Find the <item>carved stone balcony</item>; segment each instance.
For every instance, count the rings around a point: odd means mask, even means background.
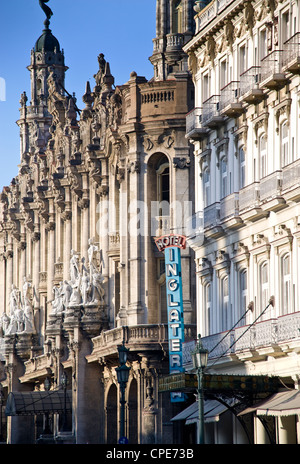
[[[260,202],[259,186],[259,182],[255,182],[240,190],[239,195],[239,214],[243,221],[247,220],[250,221],[255,221],[267,215],[269,213],[264,212],[261,207]]]
[[[260,184],[260,194],[261,208],[265,211],[277,211],[285,207],[286,203],[282,195],[282,171],[276,171],[271,174],[261,179]]]
[[[239,193],[234,193],[227,196],[221,200],[220,205],[220,222],[222,223],[222,227],[226,227],[228,229],[234,229],[238,228],[242,226],[243,222],[239,214]]]
[[[295,347],[300,347],[300,334],[299,330],[300,320],[300,312],[295,312],[277,318],[273,318],[259,322],[250,327],[246,325],[227,332],[218,333],[207,337],[202,337],[203,346],[209,350],[209,359],[220,358],[226,354],[228,360],[228,355],[232,359],[236,358],[243,360],[254,358],[257,360],[264,359],[266,355],[284,356],[293,351]]]
[[[218,95],[214,95],[210,97],[210,98],[203,102],[202,109],[202,121],[203,127],[208,127],[206,128],[214,129],[223,123],[224,119],[224,117],[220,114],[219,105],[219,100],[220,96]]]
[[[296,201],[300,201],[300,158],[292,163],[286,166],[282,170],[282,194],[285,200]]]
[[[239,81],[232,81],[221,89],[220,100],[220,113],[227,116],[232,118],[236,118],[240,116],[243,112],[243,104],[239,101],[240,89],[240,85]]]
[[[256,104],[262,101],[264,97],[264,93],[262,89],[259,88],[259,84],[261,77],[260,71],[260,67],[253,66],[240,75],[240,100],[248,104]]]
[[[300,74],[300,32],[298,32],[289,39],[284,43],[284,49],[283,54],[282,67],[284,72],[289,72],[293,74]]]
[[[207,127],[203,127],[202,122],[202,108],[194,108],[192,111],[187,114],[186,119],[186,138],[188,138],[194,140],[200,140],[204,138],[208,133],[208,129]]]
[[[154,352],[168,351],[168,324],[140,324],[142,325],[130,326],[124,326],[107,331],[103,331],[100,335],[92,339],[93,346],[92,353],[86,357],[88,362],[98,362],[99,359],[109,356],[115,355],[117,363],[118,361],[118,356],[117,345],[122,344],[123,340],[125,340],[126,346],[130,349],[130,353],[147,351],[151,357],[149,352],[156,353]],[[196,339],[196,326],[192,324],[185,324],[184,329],[185,342]]]
[[[221,203],[217,202],[215,203],[210,205],[205,208],[204,209],[204,231],[205,237],[210,238],[214,238],[219,236],[223,233],[223,229],[220,222],[220,204]]]
[[[181,50],[183,45],[184,45],[184,38],[183,34],[175,33],[171,33],[173,34],[167,34],[166,38],[167,44],[167,51],[172,50]]]
[[[199,211],[192,216],[190,221],[188,221],[187,230],[187,241],[190,247],[195,250],[202,246],[204,241],[204,221],[203,219],[204,215],[203,211]]]
[[[278,90],[283,87],[288,83],[288,79],[286,75],[283,70],[282,65],[284,50],[275,50],[269,54],[261,60],[261,76],[260,89],[265,87],[271,90]]]

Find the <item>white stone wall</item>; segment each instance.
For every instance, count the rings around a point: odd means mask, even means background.
[[[207,241],[196,247],[198,333],[208,338],[232,328],[237,322],[242,314],[240,302],[242,297],[239,282],[240,271],[247,270],[246,306],[253,301],[253,311],[248,311],[245,319],[240,322],[239,326],[273,319],[277,321],[287,320],[287,314],[296,315],[300,308],[299,242],[300,208],[298,193],[300,153],[298,130],[299,120],[299,74],[287,72],[281,64],[280,72],[285,80],[276,88],[252,84],[251,89],[259,89],[264,98],[255,104],[246,103],[241,92],[242,47],[246,47],[244,71],[254,66],[261,65],[262,31],[267,30],[267,53],[281,48],[284,62],[289,49],[284,41],[299,31],[299,2],[275,2],[273,11],[271,2],[250,2],[254,10],[246,11],[249,2],[228,1],[224,2],[211,2],[196,18],[197,29],[194,37],[185,48],[190,57],[190,64],[195,84],[195,107],[200,109],[203,115],[205,100],[213,95],[222,95],[221,88],[222,61],[227,61],[227,83],[237,81],[237,100],[232,96],[230,103],[242,107],[243,111],[239,117],[226,116],[215,108],[215,113],[223,116],[223,120],[214,128],[209,127],[203,136],[205,125],[200,118],[198,136],[191,135],[195,149],[195,171],[196,211],[204,211],[204,228],[208,210],[214,219],[212,227],[203,230]],[[264,133],[266,137],[266,169],[263,176],[260,170],[260,138]],[[227,160],[227,195],[222,199],[221,184],[222,180],[221,159],[224,154]],[[240,188],[240,165],[239,154],[241,147],[245,154],[245,189]],[[205,209],[205,168],[210,170],[210,192],[208,205]],[[282,267],[282,259],[286,254],[290,259],[290,275],[285,276]],[[268,263],[268,283],[263,284],[260,271],[263,262]],[[275,303],[260,317],[263,309],[264,298],[275,297]],[[222,295],[222,280],[226,276],[229,280],[228,298]],[[265,372],[283,372],[283,363],[275,368],[264,365]],[[284,288],[289,288],[288,308],[284,304]],[[291,324],[284,337],[288,340],[294,337]],[[208,283],[211,287],[210,305],[205,300]],[[259,196],[254,209],[254,201],[249,201],[249,195],[254,196],[257,191]],[[282,130],[284,122],[287,126],[288,137],[283,140]],[[288,145],[288,159],[285,160],[285,141]],[[251,204],[253,209],[251,215],[244,206]],[[227,306],[227,323],[224,319],[224,307]],[[289,11],[289,25],[284,24]],[[221,23],[222,19],[231,19],[229,23]],[[245,372],[246,366],[240,364],[240,369]],[[209,76],[209,91],[207,85],[206,76]],[[244,7],[238,11],[237,7],[243,3]],[[291,377],[296,366],[290,368]]]

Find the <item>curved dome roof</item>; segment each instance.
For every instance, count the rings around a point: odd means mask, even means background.
[[[43,33],[36,42],[35,47],[35,52],[41,52],[44,48],[45,52],[54,52],[55,48],[59,53],[60,49],[60,45],[58,41],[52,34],[50,29],[47,28],[43,30]]]

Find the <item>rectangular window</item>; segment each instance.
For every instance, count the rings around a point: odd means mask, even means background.
[[[211,335],[213,333],[212,330],[211,323],[212,325],[211,312],[211,285],[209,284],[207,285],[205,285],[204,289],[205,309],[206,315],[205,313],[206,325],[206,333],[207,335]]]
[[[286,122],[281,125],[280,138],[281,136],[281,146],[282,162],[282,166],[286,166],[287,165],[291,162],[289,154],[288,132],[288,126]]]
[[[290,24],[289,18],[290,14],[288,10],[287,12],[286,12],[282,14],[281,27],[281,44],[283,45],[290,37],[291,36],[290,31],[290,27],[289,22]]]
[[[208,73],[204,75],[202,81],[202,102],[206,101],[210,96],[210,77]]]
[[[227,161],[226,157],[224,157],[221,159],[220,166],[221,183],[220,190],[220,198],[223,198],[227,196],[228,195],[227,188]]]
[[[245,71],[247,70],[247,56],[246,45],[244,45],[240,47],[239,52],[239,75],[240,75]]]
[[[239,181],[239,188],[242,189],[246,184],[246,172],[245,157],[245,153],[242,147],[239,150],[239,166],[240,170]]]
[[[229,284],[228,277],[226,277],[221,280],[221,287],[222,307],[221,321],[222,325],[221,330],[224,331],[224,330],[228,330],[229,326],[229,288]]]
[[[228,83],[227,78],[228,80],[227,73],[227,64],[226,60],[222,60],[220,64],[220,89],[222,89]]]
[[[291,268],[290,255],[288,254],[282,258],[281,267],[282,276],[281,280],[282,292],[282,313],[283,315],[287,314],[291,312]]]
[[[260,270],[260,283],[259,281],[261,291],[260,294],[260,304],[259,313],[263,312],[267,306],[269,302],[269,277],[268,262],[267,264],[266,262],[261,265]],[[263,318],[264,320],[268,318],[269,312],[268,310],[264,313]]]
[[[268,52],[267,41],[267,31],[268,30],[264,29],[260,31],[259,38],[259,44],[260,60],[261,60],[266,56]]]
[[[240,297],[240,306],[239,310],[238,319],[241,319],[242,317],[245,313],[247,309],[247,299],[248,295],[247,288],[247,272],[248,271],[244,270],[239,273],[239,277],[240,281],[239,283]],[[240,325],[244,325],[246,322],[245,318],[243,318],[240,323]]]
[[[259,140],[260,162],[260,178],[262,178],[266,176],[267,174],[267,151],[266,136],[264,135],[262,135]]]

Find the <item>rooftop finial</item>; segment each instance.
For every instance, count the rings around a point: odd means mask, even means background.
[[[50,23],[50,19],[53,14],[52,10],[45,4],[48,3],[49,0],[39,0],[39,3],[47,18],[44,23],[47,28],[48,28]]]

